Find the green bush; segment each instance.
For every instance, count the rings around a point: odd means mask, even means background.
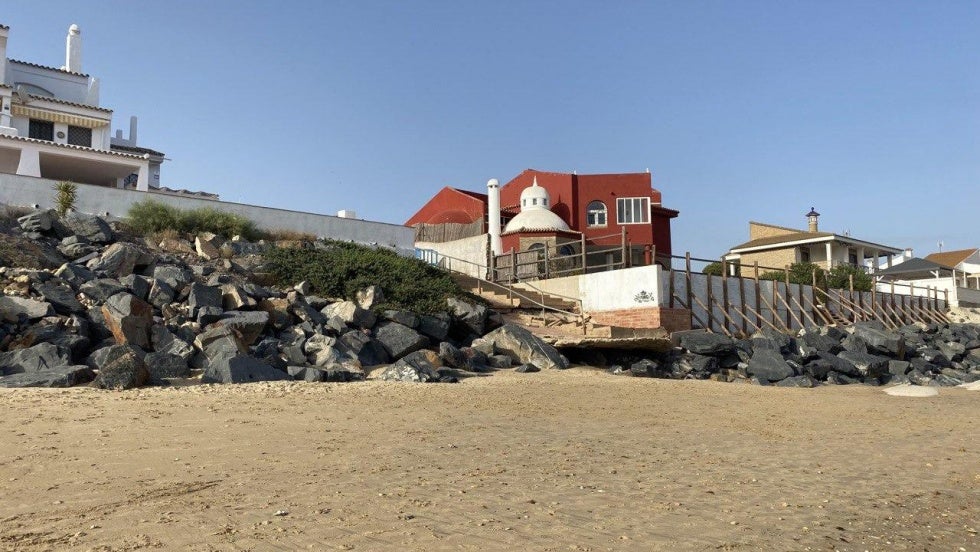
[[[126,221],[128,226],[135,232],[143,235],[170,230],[195,234],[203,232],[210,232],[226,237],[239,235],[248,240],[260,239],[264,236],[252,221],[242,216],[217,210],[212,208],[203,208],[188,210],[182,210],[156,201],[148,200],[134,204],[128,212]]]
[[[328,240],[317,243],[324,246],[313,249],[274,248],[265,253],[266,268],[281,286],[293,285],[304,280],[309,282],[316,293],[326,296],[353,299],[358,291],[370,285],[378,285],[382,288],[387,306],[425,314],[447,312],[446,298],[465,295],[452,278],[442,270],[416,259],[403,257],[390,250],[373,248],[350,243]]]
[[[857,266],[849,265],[839,265],[832,268],[827,275],[827,284],[829,288],[844,289],[850,289],[850,276],[853,275],[854,283],[854,289],[858,291],[871,291],[874,285],[874,281],[873,277]]]
[[[702,274],[716,276],[722,276],[724,272],[723,266],[721,262],[712,262],[705,266],[702,270]]]

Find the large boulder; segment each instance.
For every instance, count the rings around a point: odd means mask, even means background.
[[[194,350],[193,346],[177,335],[164,325],[156,324],[150,329],[150,338],[153,351],[160,353],[165,353],[177,355],[186,360],[190,359],[193,354]]]
[[[241,340],[240,334],[236,331],[227,327],[213,326],[195,337],[195,347],[203,353],[205,362],[210,363],[222,358],[229,358],[241,355],[247,354],[248,350]]]
[[[86,309],[77,299],[74,291],[67,283],[50,279],[49,281],[36,285],[35,289],[45,300],[51,304],[57,313],[66,315],[81,312]]]
[[[58,268],[53,275],[69,283],[73,288],[77,289],[83,284],[95,278],[95,274],[87,268],[79,264],[71,263],[65,263]]]
[[[423,315],[419,317],[419,324],[416,330],[437,342],[446,340],[450,329],[450,319],[448,314],[439,314],[435,315]]]
[[[186,304],[190,309],[191,316],[196,316],[199,309],[203,307],[222,308],[222,297],[221,288],[217,286],[209,286],[194,282],[190,287]]]
[[[495,352],[509,355],[518,364],[531,363],[543,369],[563,369],[568,368],[568,361],[552,346],[546,343],[523,327],[512,324],[506,324],[483,336],[483,341],[491,343]]]
[[[129,353],[133,353],[142,359],[146,357],[146,353],[141,349],[128,344],[122,345],[117,345],[103,347],[92,352],[85,361],[88,366],[96,370],[101,370],[113,362]]]
[[[399,359],[410,353],[421,349],[428,345],[429,339],[407,326],[394,322],[383,322],[376,327],[374,331],[375,338],[393,359]]]
[[[486,306],[456,298],[451,298],[447,299],[447,303],[454,321],[472,335],[481,336],[486,330],[489,311]]]
[[[690,332],[682,335],[680,339],[680,346],[692,353],[704,355],[720,356],[735,352],[735,346],[734,342],[730,337],[720,334],[705,332]]]
[[[362,308],[352,301],[340,301],[326,306],[320,312],[328,319],[335,316],[344,321],[344,323],[350,326],[365,329],[373,328],[377,320],[376,315],[372,312]]]
[[[0,353],[0,375],[5,375],[29,372],[37,372],[67,366],[71,364],[70,354],[65,348],[49,343],[40,343],[29,348],[21,349]]]
[[[163,281],[176,290],[182,290],[187,284],[192,282],[193,278],[191,270],[183,267],[172,265],[158,265],[154,268],[152,278]]]
[[[854,335],[861,338],[867,345],[870,353],[874,353],[891,356],[895,359],[902,360],[905,356],[906,347],[905,340],[900,333],[888,331],[883,328],[864,322],[858,322],[853,326],[854,330]]]
[[[167,305],[175,301],[177,295],[177,291],[167,283],[161,280],[155,279],[154,278],[147,300],[158,309],[162,309]]]
[[[168,378],[182,378],[190,375],[190,370],[188,364],[187,359],[177,354],[162,352],[156,352],[147,354],[144,360],[152,381],[156,382]]]
[[[863,378],[879,378],[886,373],[888,373],[889,361],[889,357],[868,353],[864,353],[853,351],[843,351],[838,356],[854,365],[857,369],[859,376]]]
[[[269,322],[269,314],[264,311],[229,311],[224,313],[218,321],[213,324],[213,326],[224,327],[233,329],[239,333],[243,342],[246,346],[251,345],[256,342],[265,329]]]
[[[221,254],[221,247],[224,241],[219,237],[212,233],[207,232],[199,235],[195,238],[195,250],[199,257],[209,260],[214,260],[220,258]]]
[[[148,265],[154,261],[154,257],[133,244],[122,242],[118,242],[109,246],[103,253],[101,257],[90,262],[89,267],[92,271],[114,278],[126,276],[133,273],[136,267]]]
[[[133,349],[124,352],[99,370],[99,373],[95,380],[95,385],[100,388],[121,390],[139,387],[147,383],[150,378],[150,374],[142,358]]]
[[[387,381],[394,381],[415,382],[422,383],[439,381],[440,377],[436,366],[432,363],[430,355],[426,354],[426,351],[416,351],[399,360],[387,368],[380,374],[379,379]]]
[[[51,230],[54,222],[58,217],[56,211],[50,209],[48,210],[37,210],[18,218],[17,221],[22,230],[26,232],[46,232]]]
[[[10,322],[17,322],[20,317],[24,317],[28,320],[35,320],[55,314],[55,310],[50,303],[22,297],[14,296],[0,296],[0,317],[3,321]]]
[[[112,242],[114,238],[114,234],[109,224],[98,216],[75,212],[71,212],[62,220],[72,233],[94,243],[106,244]]]
[[[205,370],[201,380],[202,383],[247,383],[265,381],[279,381],[292,379],[288,374],[250,356],[220,357],[209,363]]]
[[[103,303],[115,294],[126,291],[126,287],[120,283],[117,279],[111,278],[100,278],[88,281],[80,285],[79,292],[98,303]]]
[[[127,292],[121,292],[109,298],[102,307],[102,311],[105,321],[116,340],[120,344],[130,343],[147,350],[150,346],[150,329],[153,324],[153,307],[148,303]]]
[[[350,357],[358,360],[362,366],[375,366],[388,363],[390,358],[386,350],[380,343],[361,331],[350,331],[338,337],[335,346],[340,352]]]
[[[776,382],[795,375],[793,368],[786,362],[778,350],[774,350],[762,348],[756,348],[747,366],[746,373],[750,376],[755,376],[769,382]]]
[[[6,376],[0,376],[0,387],[9,388],[40,387],[70,387],[87,383],[93,380],[95,375],[90,368],[84,365],[73,365],[71,366],[62,366],[44,370],[20,373]]]

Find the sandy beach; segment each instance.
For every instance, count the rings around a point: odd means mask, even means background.
[[[369,382],[350,384],[287,383],[159,388],[114,393],[85,388],[0,390],[3,418],[0,433],[0,549],[7,550],[658,550],[978,550],[980,540],[980,392],[943,388],[938,397],[892,397],[875,387],[765,388],[739,384],[616,377],[586,368],[532,374],[501,372],[452,385]]]

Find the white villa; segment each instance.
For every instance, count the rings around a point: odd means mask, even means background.
[[[119,130],[115,137],[111,136],[112,110],[99,105],[99,80],[82,71],[82,38],[78,25],[71,25],[67,35],[65,65],[59,68],[7,58],[7,44],[10,28],[0,24],[0,173],[10,174],[145,191],[160,187],[160,167],[164,159],[164,153],[137,146],[136,117],[130,120],[130,136],[124,139]]]

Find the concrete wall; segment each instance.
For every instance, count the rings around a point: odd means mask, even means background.
[[[317,214],[191,197],[78,184],[78,196],[76,207],[78,211],[119,219],[124,218],[132,205],[140,201],[153,200],[182,209],[211,208],[244,216],[261,228],[268,230],[280,229],[306,233],[338,240],[391,247],[406,255],[412,255],[414,233],[413,229],[399,225],[330,216]],[[0,203],[19,206],[29,206],[38,205],[42,208],[53,208],[55,196],[53,189],[56,182],[51,180],[0,173]]]
[[[425,260],[451,270],[475,277],[487,278],[486,260],[487,234],[482,235],[445,242],[415,242],[415,249],[425,251],[434,251],[437,255],[421,257]],[[406,228],[414,238],[414,228]]]
[[[56,98],[79,103],[86,103],[89,84],[89,78],[64,72],[25,65],[17,63],[8,63],[6,79],[8,85],[13,86],[17,83],[29,83],[40,87],[54,94]]]
[[[518,284],[515,287],[538,291],[581,300],[583,309],[588,312],[609,311],[636,308],[660,306],[660,280],[661,268],[657,265],[646,266],[536,281]]]

